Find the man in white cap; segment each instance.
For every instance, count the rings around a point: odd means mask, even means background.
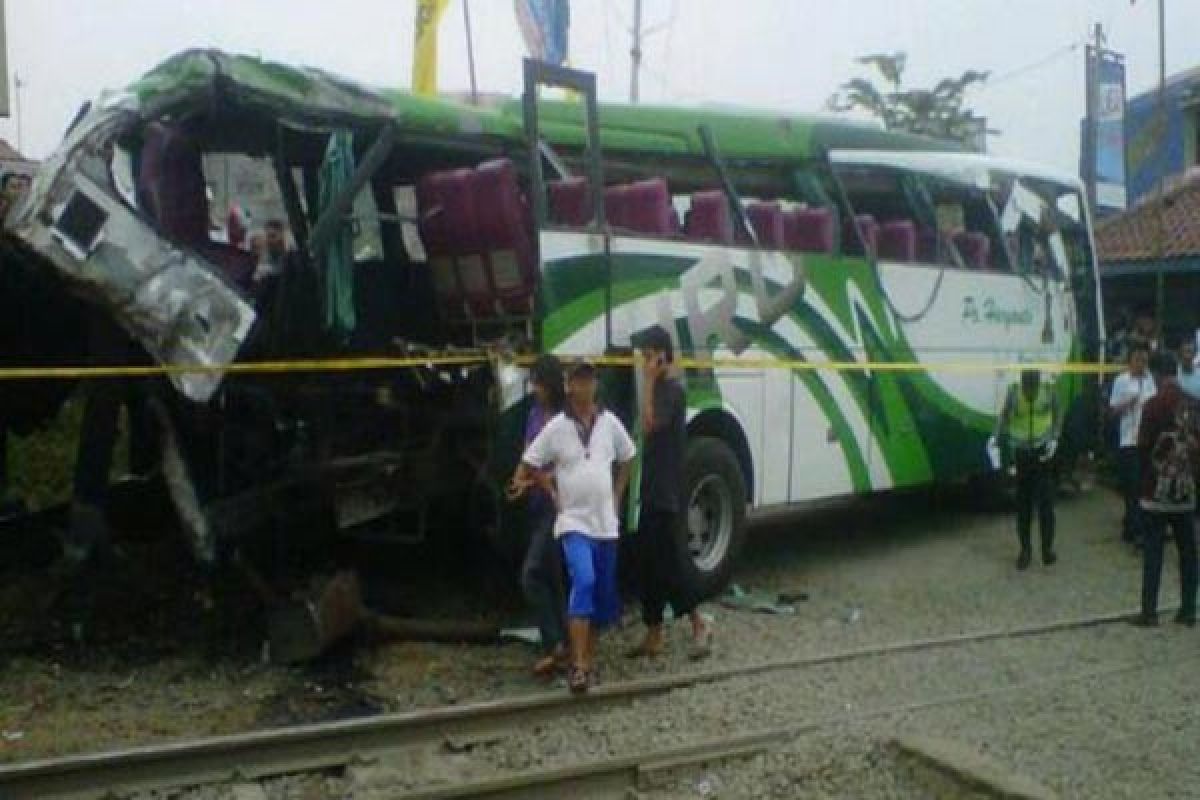
[[[557,510],[554,533],[561,544],[570,582],[567,612],[571,663],[568,674],[568,686],[573,693],[586,692],[592,680],[597,631],[616,622],[621,614],[617,583],[618,520],[636,448],[620,419],[596,402],[597,380],[595,365],[588,361],[574,363],[568,373],[566,410],[549,421],[527,449],[513,481],[514,489],[538,481],[553,496]]]

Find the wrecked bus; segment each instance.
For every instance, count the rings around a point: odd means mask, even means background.
[[[631,335],[655,323],[667,327],[684,357],[688,407],[686,574],[707,594],[726,582],[744,537],[747,512],[989,473],[985,445],[1010,376],[998,366],[1025,360],[1060,365],[1097,358],[1102,328],[1089,212],[1078,179],[845,120],[706,109],[597,106],[592,76],[527,61],[525,98],[478,106],[365,88],[327,73],[208,50],[174,56],[125,91],[107,94],[82,112],[7,224],[5,262],[60,289],[77,316],[115,326],[131,343],[103,351],[166,368],[145,392],[167,486],[196,558],[210,564],[271,523],[296,516],[329,521],[327,528],[398,542],[461,526],[511,544],[519,512],[503,502],[501,488],[515,462],[528,399],[523,368],[531,354],[629,356]],[[280,215],[292,243],[284,261],[264,273],[250,250],[214,233],[214,219],[240,198],[228,171],[244,169],[272,187],[262,213]],[[633,423],[637,383],[627,366],[606,370],[606,402]],[[1067,408],[1083,403],[1086,379],[1070,373],[1057,382]],[[546,85],[571,89],[576,97],[551,102],[539,90]],[[273,365],[266,375],[237,369],[258,363]]]

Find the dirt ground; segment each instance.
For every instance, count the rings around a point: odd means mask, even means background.
[[[256,614],[219,614],[210,608],[202,578],[187,566],[185,553],[169,541],[127,542],[97,598],[89,642],[76,646],[59,611],[64,603],[46,574],[7,575],[0,587],[0,662],[5,690],[0,701],[0,762],[167,740],[525,693],[546,688],[527,673],[534,654],[527,644],[482,646],[348,642],[316,664],[288,669],[264,664]],[[1011,517],[973,510],[962,494],[878,497],[757,527],[735,581],[742,589],[795,596],[794,613],[766,614],[706,605],[717,627],[716,652],[700,667],[686,660],[684,626],[674,626],[671,652],[654,663],[629,661],[620,656],[641,632],[631,608],[623,626],[601,644],[600,678],[609,680],[833,651],[862,645],[1018,625],[1133,608],[1139,585],[1139,559],[1118,542],[1119,501],[1104,489],[1060,502],[1059,564],[1017,574]],[[458,570],[441,556],[436,569],[399,555],[393,581],[373,577],[371,601],[413,615],[429,614],[527,625],[515,588],[481,559]],[[1169,557],[1162,603],[1174,602],[1177,580]]]

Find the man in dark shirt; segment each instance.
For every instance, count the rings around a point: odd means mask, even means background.
[[[1178,385],[1174,360],[1168,353],[1160,352],[1152,356],[1151,367],[1158,389],[1157,394],[1147,402],[1141,416],[1137,442],[1141,463],[1140,505],[1146,516],[1141,613],[1133,619],[1134,624],[1145,627],[1158,625],[1157,605],[1162,566],[1165,532],[1168,526],[1172,529],[1180,557],[1181,603],[1175,622],[1189,626],[1196,624],[1197,556],[1193,522],[1196,505],[1195,470],[1200,444],[1195,408]]]
[[[682,574],[687,554],[684,547],[683,530],[685,503],[684,455],[686,444],[686,402],[683,387],[669,376],[673,354],[673,343],[667,331],[660,326],[654,326],[636,337],[635,342],[644,360],[644,394],[641,411],[644,444],[642,465],[640,522],[634,545],[640,572],[641,601],[646,634],[640,645],[630,652],[630,657],[657,656],[664,647],[663,621],[665,606],[669,602],[677,616],[690,616],[693,636],[692,658],[703,658],[711,651],[711,629],[697,610],[697,598]]]

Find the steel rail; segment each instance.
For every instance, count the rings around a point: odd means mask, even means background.
[[[1020,691],[1068,684],[1163,668],[1200,661],[1199,655],[1173,662],[1148,662],[1130,663],[1064,675],[1032,679],[965,693],[959,693],[897,705],[876,707],[853,713],[834,715],[776,728],[745,733],[638,754],[629,754],[566,766],[521,772],[449,786],[433,787],[391,794],[392,800],[457,800],[461,798],[527,798],[533,790],[555,788],[555,792],[544,796],[563,796],[563,792],[575,793],[583,790],[641,788],[640,784],[647,776],[689,766],[750,757],[797,738],[836,726],[859,724],[886,717],[917,713],[954,705],[966,704]]]
[[[250,780],[276,775],[324,769],[372,761],[377,754],[416,743],[500,728],[525,727],[564,713],[619,706],[679,689],[749,676],[998,640],[1031,637],[1110,624],[1127,619],[1133,612],[1128,611],[1073,619],[1063,619],[1036,626],[999,629],[844,650],[837,652],[601,685],[581,697],[558,691],[460,705],[166,743],[120,750],[51,758],[0,766],[0,798],[101,798],[121,793],[207,784],[231,780]]]

